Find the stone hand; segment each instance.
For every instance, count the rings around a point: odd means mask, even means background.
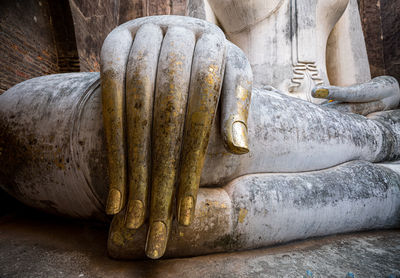
[[[316,98],[322,98],[334,101],[325,104],[325,106],[336,109],[343,112],[349,112],[363,115],[367,115],[374,112],[395,109],[399,105],[400,95],[399,84],[395,78],[388,76],[382,76],[372,79],[370,82],[346,87],[328,86],[320,86],[313,89],[312,96]]]
[[[222,133],[227,150],[239,154],[248,152],[247,135],[247,118],[250,99],[252,74],[249,64],[241,50],[227,42],[223,33],[219,28],[207,22],[191,18],[170,16],[144,18],[128,22],[113,30],[104,42],[101,54],[101,68],[103,117],[108,154],[110,186],[106,212],[113,215],[120,212],[124,214],[126,228],[137,229],[144,223],[148,209],[150,213],[149,227],[146,245],[146,254],[151,258],[159,258],[164,254],[171,228],[175,184],[178,183],[177,206],[177,215],[180,225],[190,225],[193,216],[203,163],[213,120],[215,115],[222,84]],[[151,197],[148,205],[148,195],[151,190]]]

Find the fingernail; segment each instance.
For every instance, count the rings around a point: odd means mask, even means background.
[[[319,88],[321,89],[317,89],[314,94],[314,97],[317,98],[327,98],[329,94],[329,90],[325,88]]]
[[[130,229],[136,229],[140,227],[143,224],[145,212],[143,202],[139,200],[132,200],[134,201],[129,201],[127,215],[126,213],[126,218],[125,223],[127,228]]]
[[[118,213],[120,209],[121,196],[121,192],[118,190],[114,189],[110,189],[107,202],[106,212],[107,214],[112,215]]]
[[[232,128],[232,133],[233,143],[235,150],[235,152],[239,154],[243,154],[249,152],[247,134],[247,129],[246,125],[242,122],[241,121],[237,121],[233,123]]]
[[[149,229],[146,245],[146,256],[152,259],[157,259],[163,256],[164,253],[166,248],[167,238],[167,231],[166,226],[163,222],[159,221],[157,221],[152,223]]]
[[[192,211],[194,207],[194,201],[192,196],[186,196],[186,197],[182,199],[180,206],[179,222],[180,224],[185,226],[189,226],[191,222]]]

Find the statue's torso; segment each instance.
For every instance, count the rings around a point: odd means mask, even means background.
[[[228,0],[222,1],[225,12],[220,9],[221,2],[214,0],[210,1],[222,26],[227,33],[227,37],[244,51],[249,59],[253,69],[255,86],[271,85],[294,96],[310,101],[317,102],[311,96],[311,90],[315,85],[329,84],[326,67],[326,47],[329,34],[336,23],[347,7],[349,0],[302,0],[244,1]],[[263,18],[260,13],[266,14]],[[244,10],[240,13],[234,12]],[[226,7],[235,7],[230,9]]]

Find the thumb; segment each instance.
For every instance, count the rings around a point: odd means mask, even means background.
[[[222,109],[221,113],[221,127],[225,148],[230,152],[236,154],[244,154],[249,151],[248,140],[248,126],[247,122],[251,97],[252,85],[252,71],[248,60],[240,48],[229,42],[228,43],[227,50],[226,65],[223,86],[221,96],[221,105]]]

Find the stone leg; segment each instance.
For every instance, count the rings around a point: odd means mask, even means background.
[[[362,161],[354,161],[326,170],[292,174],[261,174],[247,175],[234,180],[222,188],[200,188],[194,221],[190,227],[173,226],[166,256],[172,257],[200,255],[210,253],[259,248],[312,237],[365,230],[398,227],[399,223],[400,195],[400,172],[398,167],[391,165],[392,170],[383,166]],[[135,259],[144,257],[145,227],[135,231],[126,229],[123,224],[122,213],[112,221],[108,244],[109,253],[112,257],[122,259]]]
[[[345,113],[284,95],[270,90],[253,89],[249,118],[249,153],[238,156],[231,155],[224,150],[222,141],[215,128],[209,144],[201,181],[201,185],[212,185],[223,184],[243,175],[257,173],[265,173],[300,172],[324,169],[352,160],[363,160],[373,162],[377,162],[397,159],[400,139],[400,111],[396,110],[380,114],[379,118],[373,116],[367,117],[355,114]],[[217,118],[216,125],[220,124]]]

